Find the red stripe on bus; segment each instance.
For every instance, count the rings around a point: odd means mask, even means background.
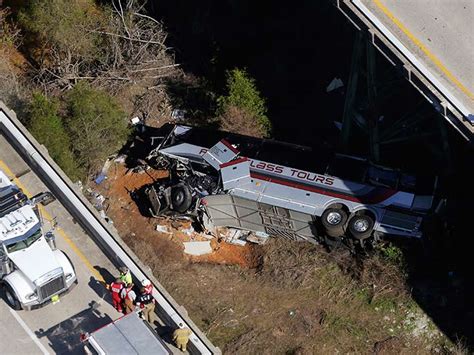
[[[220,164],[220,168],[222,168],[236,164],[238,164],[242,162],[248,161],[248,158],[242,157],[225,163]]]
[[[380,193],[370,196],[372,191],[365,195],[359,197],[343,194],[330,190],[323,189],[308,185],[299,183],[289,180],[278,178],[271,176],[259,174],[260,173],[251,172],[250,177],[282,185],[299,189],[313,192],[324,195],[338,198],[364,204],[376,204],[381,202],[385,200],[394,195],[398,191],[389,189],[377,189]]]
[[[236,154],[240,153],[237,149],[232,146],[227,140],[223,139],[220,141],[228,148],[233,152]]]

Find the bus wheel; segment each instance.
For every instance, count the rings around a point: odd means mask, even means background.
[[[374,225],[374,220],[370,216],[366,215],[355,215],[349,220],[348,225],[348,229],[350,233],[354,238],[358,240],[362,240],[366,239],[371,236]]]
[[[192,196],[190,190],[187,185],[181,183],[176,185],[172,187],[171,192],[171,201],[172,209],[178,212],[183,213],[187,211],[191,205],[192,201]]]
[[[340,237],[345,233],[343,228],[347,220],[347,214],[344,210],[337,208],[327,208],[321,216],[321,220],[324,227],[327,235],[331,237]]]

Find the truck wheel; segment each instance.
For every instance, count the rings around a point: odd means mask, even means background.
[[[347,220],[347,214],[344,210],[337,208],[327,208],[324,212],[321,217],[322,223],[326,231],[326,234],[331,237],[340,237],[345,233],[343,228]]]
[[[5,299],[8,304],[12,309],[17,310],[21,310],[22,308],[20,302],[19,302],[15,293],[9,284],[5,284],[5,290],[4,288],[5,295]]]
[[[348,229],[350,233],[355,239],[359,240],[363,240],[371,236],[374,225],[374,220],[370,216],[366,215],[355,215],[349,220],[348,225]]]
[[[183,213],[187,211],[191,205],[192,201],[192,196],[190,191],[187,185],[183,184],[178,184],[173,186],[171,190],[171,201],[172,209],[178,212]]]

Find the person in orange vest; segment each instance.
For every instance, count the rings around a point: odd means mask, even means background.
[[[109,288],[112,294],[112,299],[113,305],[114,307],[117,311],[122,312],[122,299],[121,294],[124,288],[124,284],[120,278],[117,278],[115,281],[110,284]]]
[[[142,286],[144,289],[144,293],[152,295],[153,291],[153,284],[148,279],[144,279],[143,281],[142,279]]]
[[[133,283],[131,283],[123,288],[121,292],[121,297],[123,300],[125,308],[124,311],[125,314],[128,314],[134,311],[134,303],[136,296],[135,292],[133,290]]]

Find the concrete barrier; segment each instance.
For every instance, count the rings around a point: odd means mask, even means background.
[[[91,236],[116,266],[127,266],[136,280],[147,278],[153,283],[154,287],[153,295],[157,302],[157,312],[160,317],[168,326],[175,327],[180,323],[184,324],[194,332],[190,338],[189,351],[196,354],[221,354],[220,349],[214,346],[192,321],[188,316],[186,309],[177,304],[153,275],[149,267],[143,265],[135,254],[122,240],[115,229],[104,221],[99,215],[95,209],[51,158],[46,149],[35,140],[17,118],[14,112],[10,110],[0,100],[0,129],[10,143],[32,168],[69,212]]]

